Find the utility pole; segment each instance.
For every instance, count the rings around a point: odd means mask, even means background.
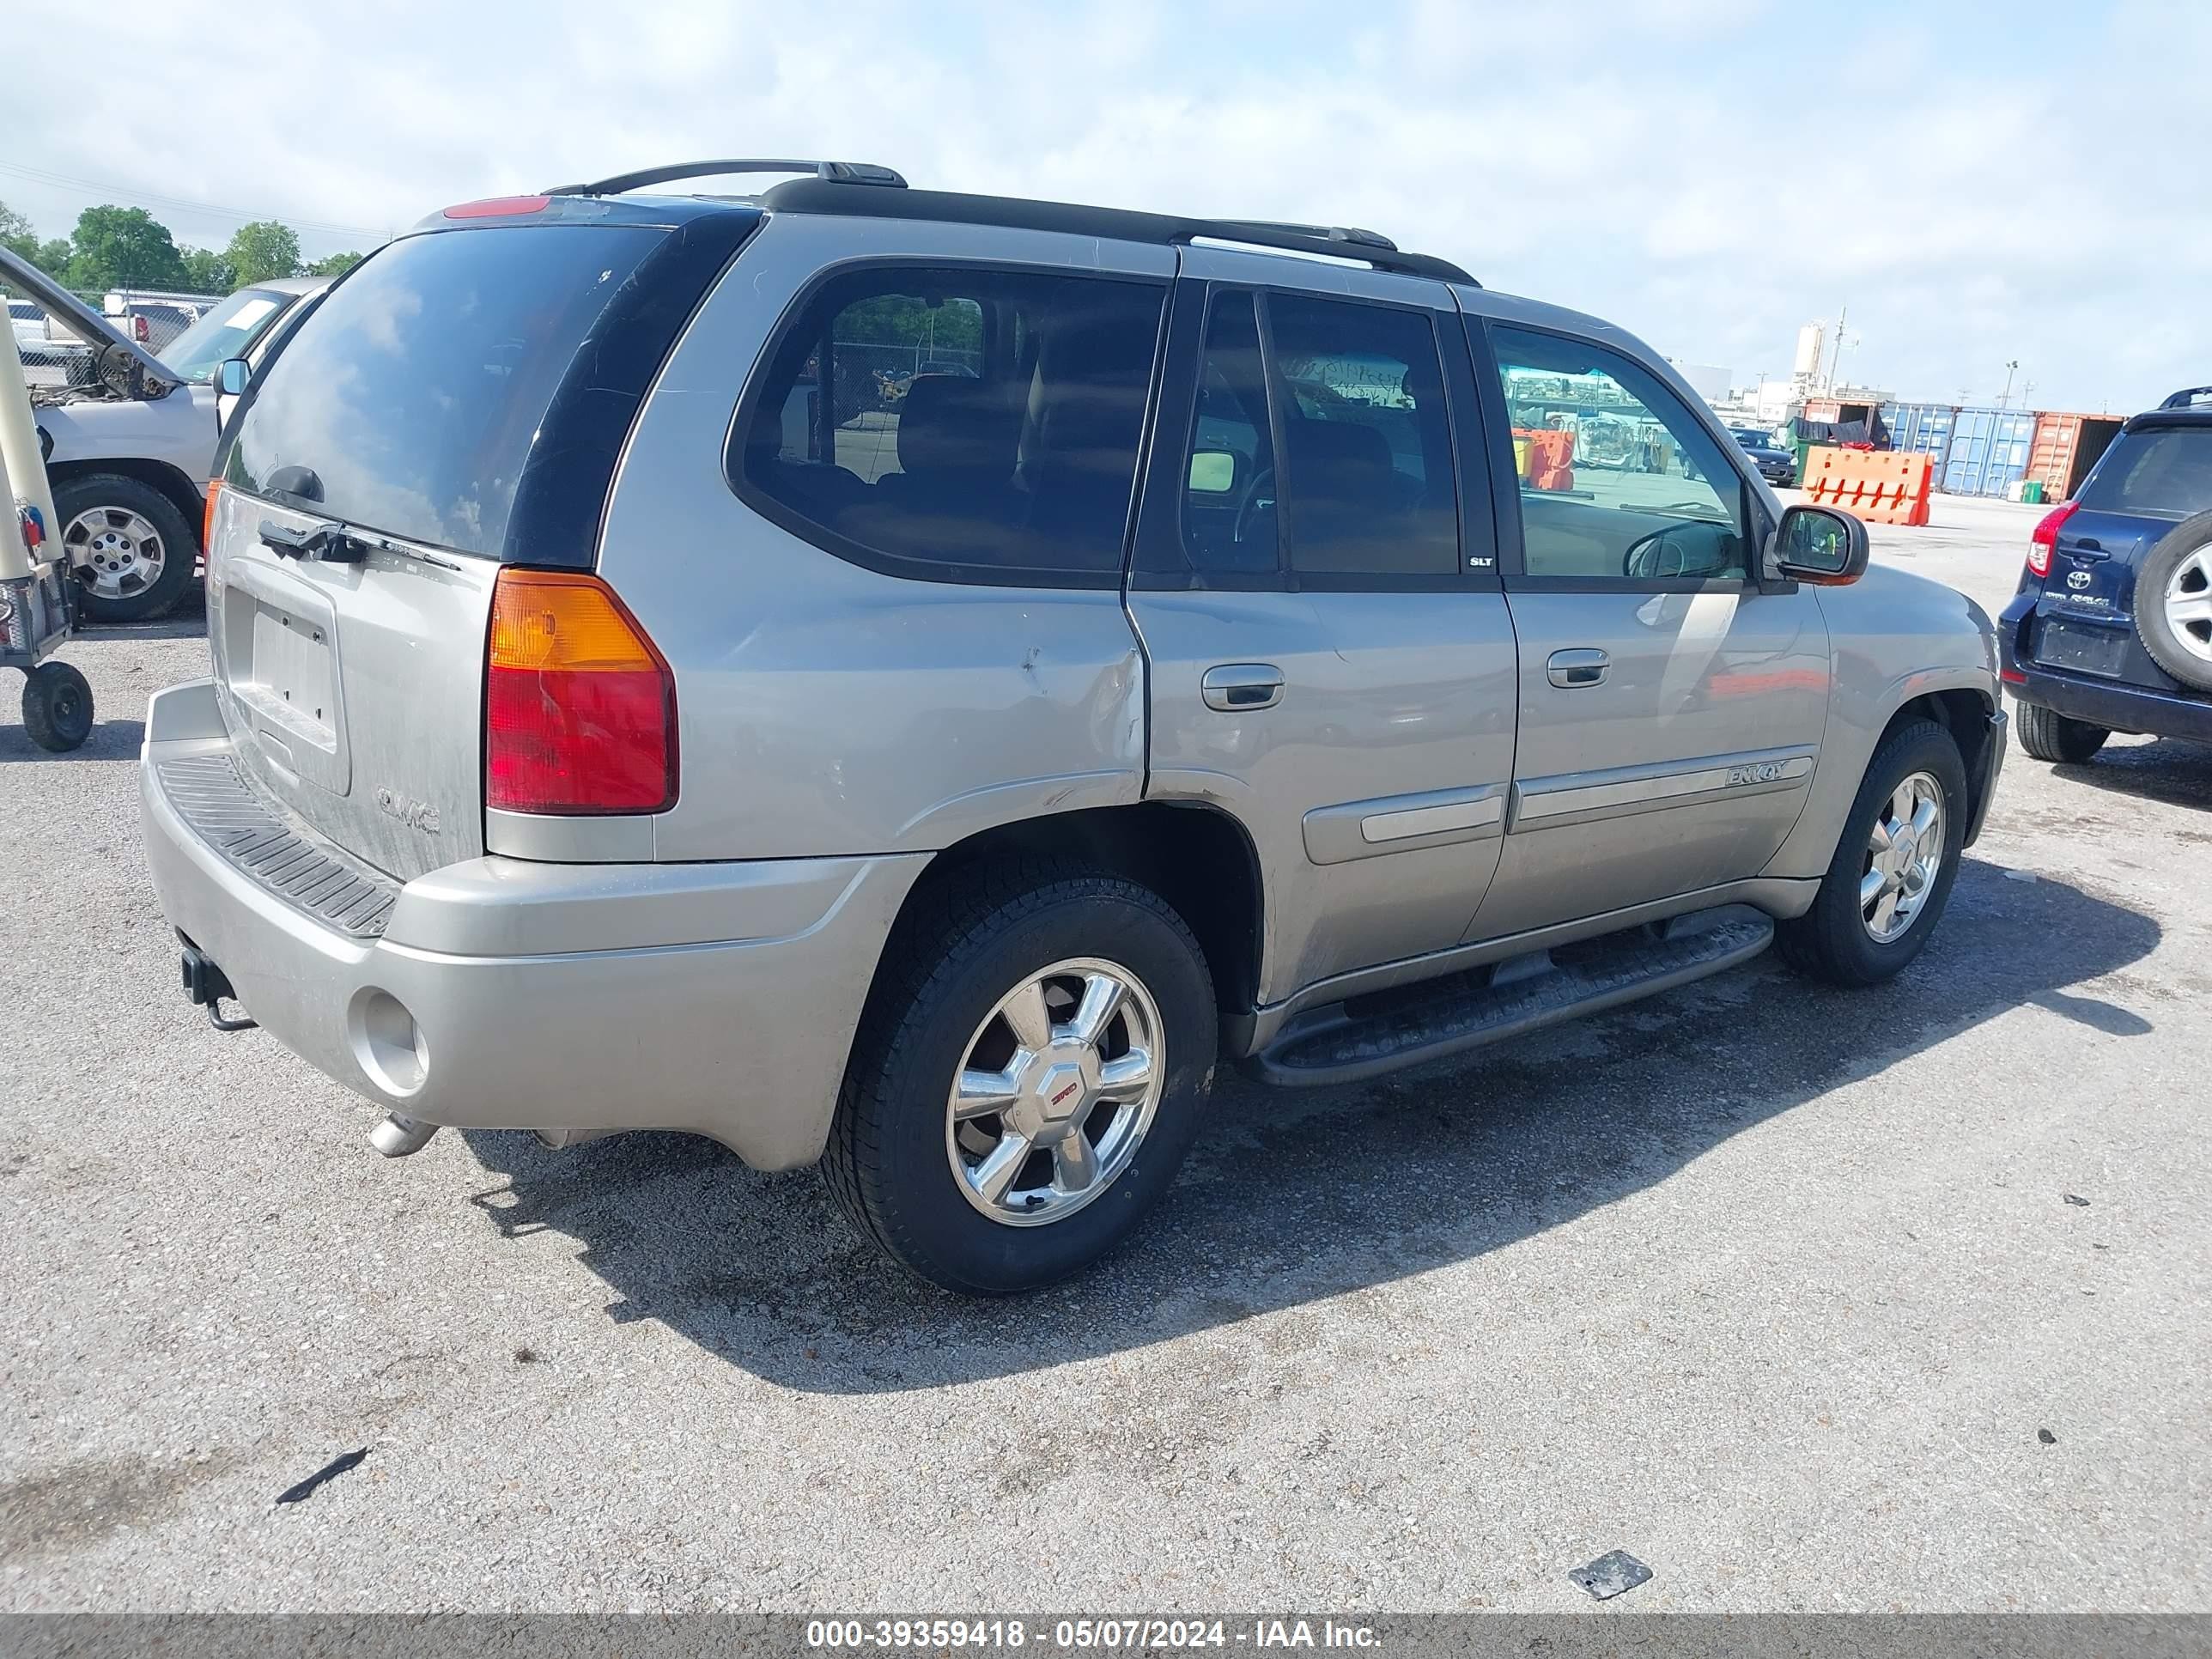
[[[1826,389],[1832,393],[1836,382],[1835,377],[1838,369],[1848,312],[1847,305],[1840,308],[1836,325],[1830,372],[1826,380]]]
[[[2014,374],[2020,366],[2019,360],[2008,360],[2005,366],[2008,372],[2004,388],[1997,401],[1998,409],[2008,407]]]

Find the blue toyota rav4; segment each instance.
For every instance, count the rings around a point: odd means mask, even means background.
[[[2115,731],[2212,742],[2212,386],[2177,392],[2158,408],[2130,419],[2072,499],[2054,508],[2037,526],[2019,592],[2002,617],[2002,679],[2020,704],[2015,728],[2029,755],[2049,762],[2087,762]]]

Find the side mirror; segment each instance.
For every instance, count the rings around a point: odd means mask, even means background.
[[[1818,505],[1799,504],[1786,508],[1776,535],[1777,562],[1783,577],[1819,585],[1844,586],[1858,580],[1868,568],[1870,549],[1864,524],[1850,514]]]
[[[1234,451],[1197,450],[1191,454],[1188,485],[1190,492],[1206,494],[1226,494],[1234,490],[1237,483],[1237,456]]]
[[[247,389],[252,374],[250,364],[244,358],[233,358],[220,363],[216,376],[217,389],[223,395],[234,397],[242,395]]]

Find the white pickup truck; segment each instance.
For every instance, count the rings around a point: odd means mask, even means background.
[[[0,277],[29,294],[45,312],[48,335],[59,329],[91,343],[81,383],[31,389],[58,520],[54,529],[82,587],[82,614],[94,622],[139,622],[164,615],[191,585],[198,555],[205,487],[228,403],[215,384],[216,370],[231,357],[259,362],[309,310],[331,278],[280,278],[241,288],[157,352],[129,337],[44,274],[0,249]]]

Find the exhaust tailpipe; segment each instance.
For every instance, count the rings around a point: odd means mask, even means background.
[[[394,1111],[373,1128],[368,1139],[374,1151],[388,1158],[405,1157],[420,1151],[437,1133],[440,1126],[420,1121]]]

